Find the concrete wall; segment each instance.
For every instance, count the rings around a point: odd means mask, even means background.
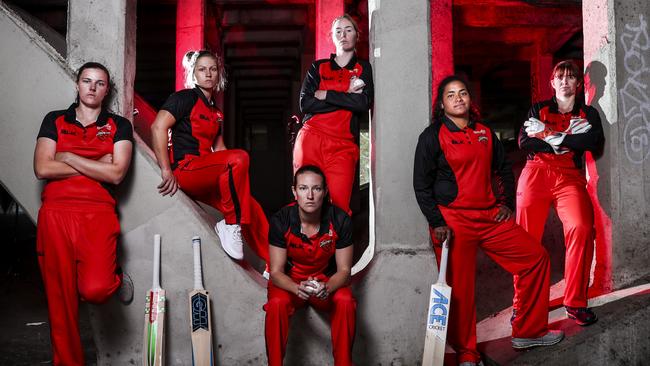
[[[616,71],[618,121],[612,128],[615,132],[610,132],[610,143],[617,145],[618,154],[611,156],[611,167],[619,173],[613,181],[612,191],[617,191],[616,195],[612,195],[612,217],[614,238],[612,270],[614,286],[620,288],[650,274],[650,252],[646,249],[650,240],[650,57],[650,25],[650,3],[642,0],[626,1],[617,0],[613,2],[616,22],[615,33],[616,59],[615,67]]]

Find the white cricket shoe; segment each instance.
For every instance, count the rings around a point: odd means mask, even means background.
[[[240,225],[234,224],[230,225],[225,223],[225,219],[218,222],[215,226],[215,230],[219,238],[224,251],[232,258],[236,260],[240,260],[243,259],[243,243]]]

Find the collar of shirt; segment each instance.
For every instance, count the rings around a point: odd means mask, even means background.
[[[209,101],[205,95],[198,86],[195,86],[194,91],[196,92],[206,105],[206,106],[213,107],[215,106],[214,100],[212,99],[210,100]]]
[[[350,70],[354,69],[354,68],[357,63],[357,56],[355,52],[348,63],[348,64],[344,66],[346,69]],[[330,62],[332,70],[338,70],[342,68],[337,64],[335,60],[336,54],[332,53],[331,55],[330,53]]]
[[[443,115],[441,119],[443,124],[451,131],[454,132],[458,132],[462,131],[448,116],[444,115]],[[475,128],[476,124],[476,122],[472,120],[470,120],[467,127],[473,129]]]
[[[582,108],[583,104],[579,97],[576,94],[576,96],[573,108],[571,112],[572,115],[579,115]],[[559,107],[555,96],[553,96],[551,100],[551,105],[550,103],[549,109],[551,113],[561,114],[559,111]]]
[[[299,208],[296,202],[290,208],[290,226],[291,232],[295,235],[299,237],[307,238],[301,231],[301,223],[299,215]],[[322,235],[328,232],[330,228],[329,221],[331,206],[328,202],[324,202],[321,211],[321,221],[318,236]]]
[[[74,103],[64,112],[64,120],[69,123],[81,125],[78,121],[76,117],[76,109],[79,105],[78,103]],[[102,108],[99,115],[94,125],[100,126],[104,126],[108,121],[109,112],[103,107]]]

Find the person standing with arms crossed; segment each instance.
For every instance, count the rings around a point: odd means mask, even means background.
[[[562,331],[548,329],[548,313],[550,266],[548,256],[544,248],[511,219],[514,203],[514,177],[503,147],[494,132],[480,120],[478,112],[472,105],[467,83],[456,75],[442,80],[439,85],[432,124],[421,133],[415,152],[413,182],[416,199],[429,224],[429,229],[436,256],[440,259],[442,241],[449,239],[448,283],[453,288],[450,312],[448,342],[456,351],[460,366],[475,366],[481,362],[476,346],[476,321],[475,298],[476,253],[479,247],[499,265],[517,278],[513,303],[517,315],[512,321],[512,347],[518,349],[554,345],[565,337]],[[499,191],[495,192],[492,185],[493,174],[497,179]]]
[[[294,173],[303,165],[315,165],[322,169],[328,181],[332,203],[351,214],[350,199],[353,187],[356,165],[359,159],[359,148],[357,143],[359,130],[359,119],[362,114],[367,113],[372,104],[374,90],[371,66],[367,61],[357,59],[355,49],[359,34],[358,26],[351,16],[346,14],[336,18],[332,24],[332,39],[336,47],[336,53],[331,55],[329,59],[321,59],[314,62],[305,76],[300,94],[300,109],[304,113],[303,126],[297,136],[293,154],[293,163]]]
[[[519,179],[517,191],[517,222],[537,240],[541,241],[549,208],[554,206],[563,226],[566,251],[565,262],[565,284],[564,305],[568,317],[574,319],[578,325],[586,326],[597,321],[597,316],[587,305],[587,293],[590,271],[594,250],[594,227],[593,207],[586,188],[584,168],[584,151],[598,151],[604,141],[602,126],[598,112],[577,97],[583,82],[581,69],[572,61],[563,61],[554,66],[550,82],[555,94],[553,98],[536,104],[530,109],[529,117],[519,132],[519,147],[527,152],[527,162]]]
[[[79,299],[92,303],[103,303],[119,289],[121,302],[129,304],[133,295],[133,284],[117,264],[116,248],[120,227],[115,208],[114,189],[125,177],[132,158],[133,132],[131,123],[124,118],[108,112],[104,105],[111,90],[109,73],[104,65],[94,62],[89,62],[81,66],[77,74],[76,87],[78,92],[77,101],[67,109],[48,113],[43,120],[38,136],[34,154],[34,170],[37,178],[47,181],[42,193],[42,205],[38,213],[37,234],[37,254],[47,297],[54,365],[81,366],[85,364],[78,323]]]

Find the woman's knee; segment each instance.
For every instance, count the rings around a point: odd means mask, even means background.
[[[112,283],[101,283],[97,282],[95,283],[90,283],[82,285],[79,285],[79,292],[81,299],[87,302],[95,304],[100,304],[106,302],[110,297],[118,288],[116,284]]]
[[[332,299],[334,303],[337,307],[342,306],[349,307],[347,306],[356,307],[356,300],[349,289],[349,288],[345,287],[338,290],[334,293]]]

